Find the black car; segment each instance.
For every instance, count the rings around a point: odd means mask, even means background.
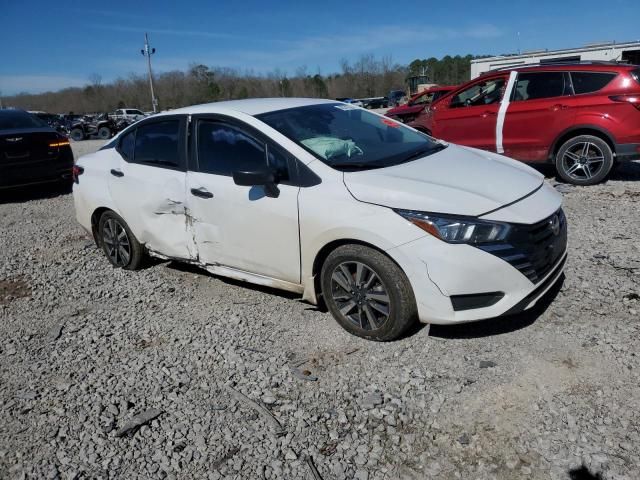
[[[24,186],[47,183],[56,183],[68,189],[72,183],[73,155],[68,138],[54,130],[36,116],[20,110],[0,110],[0,190]]]
[[[399,105],[403,98],[406,97],[406,93],[402,90],[391,90],[388,96],[388,103],[389,105],[394,107]]]

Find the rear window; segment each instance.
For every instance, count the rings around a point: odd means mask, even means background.
[[[599,72],[571,72],[571,77],[575,94],[582,94],[595,92],[605,87],[616,75],[615,73]]]
[[[639,83],[640,83],[640,69],[637,69],[630,72],[630,74],[635,81]]]
[[[35,116],[23,111],[15,110],[2,110],[0,113],[0,130],[4,130],[23,129],[47,127],[47,124]]]
[[[180,123],[177,119],[149,124],[137,128],[135,139],[135,150],[134,159],[135,163],[139,163],[176,168],[180,167],[179,142],[179,131]]]

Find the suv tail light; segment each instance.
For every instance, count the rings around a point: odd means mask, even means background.
[[[84,173],[84,169],[83,167],[78,165],[74,165],[72,169],[72,174],[73,182],[77,184],[79,183],[79,176],[83,174]]]
[[[616,95],[614,96],[609,96],[609,99],[615,102],[624,102],[632,104],[636,109],[640,110],[640,95]]]

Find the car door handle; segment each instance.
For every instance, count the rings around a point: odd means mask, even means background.
[[[214,194],[210,192],[203,188],[195,189],[194,187],[191,191],[192,195],[202,198],[206,199],[213,198]]]
[[[568,105],[560,104],[556,104],[551,107],[550,106],[550,110],[555,111],[561,110],[565,110],[569,108],[569,106]]]
[[[483,111],[482,117],[485,118],[490,116],[494,116],[498,114],[497,113],[492,111],[485,111],[484,113]]]
[[[125,174],[121,171],[116,169],[111,169],[110,171],[111,175],[115,176],[116,177],[123,177],[124,175]]]

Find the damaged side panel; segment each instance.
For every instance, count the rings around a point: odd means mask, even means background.
[[[121,164],[122,177],[110,177],[109,188],[115,204],[138,240],[149,249],[172,258],[194,260],[197,256],[190,227],[194,221],[188,215],[185,196],[185,172],[123,162]]]

